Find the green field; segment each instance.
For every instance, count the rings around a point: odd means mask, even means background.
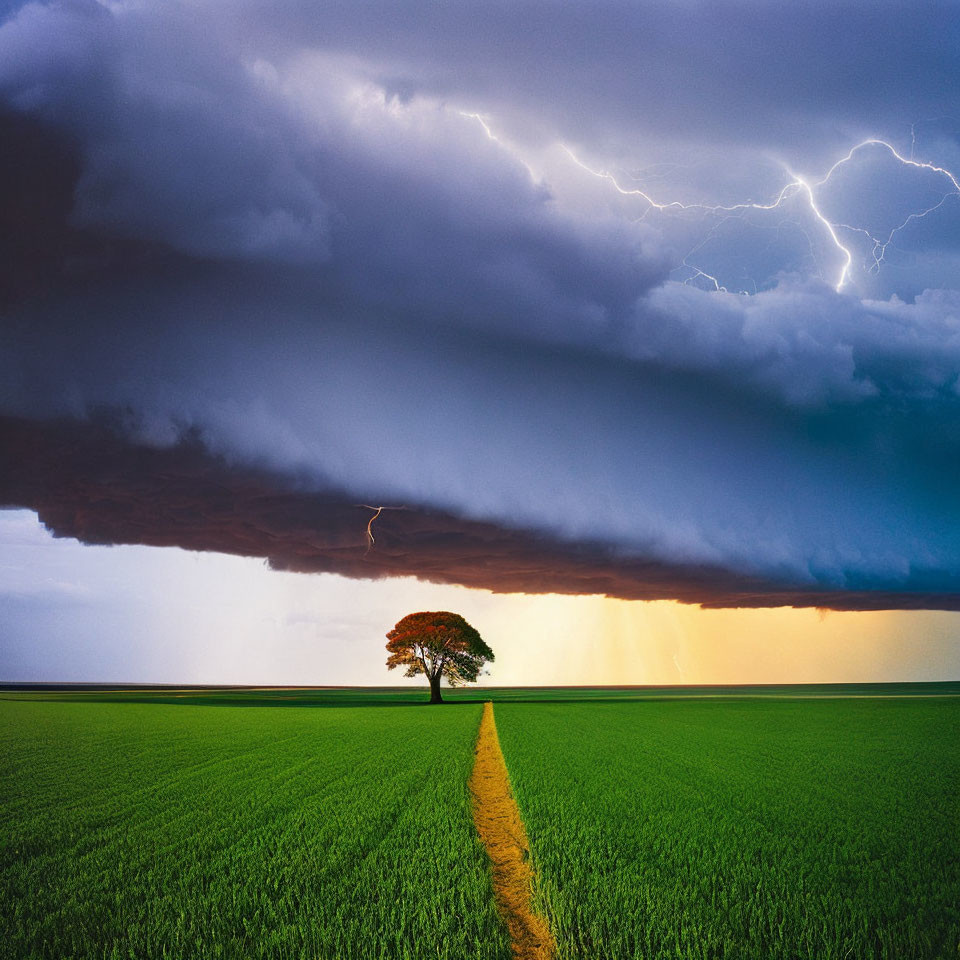
[[[539,879],[538,900],[557,938],[559,958],[810,958],[957,958],[960,947],[960,700],[747,700],[565,705],[501,705],[496,718],[514,789],[527,826]]]
[[[470,699],[492,698],[506,761],[529,836],[538,879],[535,896],[557,939],[559,959],[654,958],[883,958],[957,958],[960,953],[960,703],[956,683],[928,686],[631,690],[540,689],[462,692],[449,707],[422,707],[423,692],[390,688],[379,690],[110,689],[0,693],[0,903],[0,957],[311,957],[319,960],[511,957],[494,905],[485,854],[473,830],[466,787],[481,708]]]
[[[510,953],[492,898],[484,851],[473,830],[467,787],[481,707],[469,704],[440,712],[427,707],[258,710],[185,706],[0,701],[0,903],[4,904],[0,955],[11,957],[202,958],[226,957],[405,958],[508,958]]]

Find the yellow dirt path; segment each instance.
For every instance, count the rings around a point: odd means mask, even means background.
[[[546,922],[531,910],[531,872],[529,864],[529,846],[519,811],[511,793],[507,772],[496,729],[492,704],[488,701],[484,706],[476,748],[476,759],[469,785],[473,798],[474,822],[491,860],[496,903],[510,934],[514,956],[519,960],[551,960],[555,953],[555,944]]]

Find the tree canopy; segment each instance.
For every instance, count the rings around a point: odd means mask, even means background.
[[[446,678],[451,687],[477,680],[484,664],[495,659],[493,652],[475,629],[460,615],[445,611],[412,613],[403,618],[387,634],[387,668],[406,667],[405,676],[425,675],[430,683],[431,703],[441,703],[440,678]]]

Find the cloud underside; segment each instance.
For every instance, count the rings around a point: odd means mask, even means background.
[[[416,505],[390,505],[373,522],[374,543],[370,545],[365,530],[374,511],[349,490],[299,490],[296,483],[262,470],[233,468],[194,441],[161,450],[132,443],[105,427],[66,421],[41,423],[17,418],[0,418],[0,449],[9,468],[0,479],[0,502],[32,509],[55,535],[93,544],[132,544],[174,547],[264,558],[273,569],[307,573],[325,572],[366,580],[399,575],[499,592],[597,594],[628,600],[677,600],[714,608],[794,606],[839,610],[914,609],[960,610],[960,593],[810,590],[701,565],[672,564],[620,552],[600,542],[569,542],[527,529],[487,523]]]

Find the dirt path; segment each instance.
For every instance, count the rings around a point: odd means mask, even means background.
[[[531,877],[528,842],[520,815],[511,793],[505,764],[498,737],[491,702],[484,703],[476,750],[476,759],[469,785],[473,798],[474,823],[491,859],[496,904],[509,930],[514,956],[519,960],[550,960],[555,954],[555,945],[545,920],[532,912],[531,897]]]

